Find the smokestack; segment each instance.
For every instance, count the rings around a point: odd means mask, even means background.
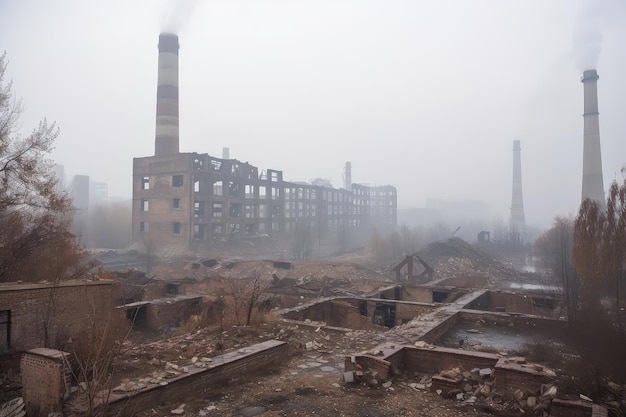
[[[584,110],[583,163],[582,200],[589,198],[597,202],[601,208],[605,209],[606,205],[603,180],[599,126],[598,98],[597,97],[597,81],[599,78],[595,69],[584,71],[581,80],[584,87]]]
[[[230,159],[229,148],[227,147],[223,147],[222,154],[222,159]]]
[[[344,188],[347,190],[351,190],[352,181],[351,180],[351,163],[352,162],[348,161],[345,163],[344,182]]]
[[[155,155],[158,156],[178,154],[179,150],[179,111],[178,78],[178,56],[179,44],[177,35],[170,33],[162,33],[159,37],[158,79],[157,94],[156,128],[155,139]]]
[[[519,140],[513,140],[513,172],[512,193],[511,214],[510,221],[512,233],[518,233],[520,238],[524,236],[525,223],[525,219],[523,203],[522,185],[521,166],[521,149]]]

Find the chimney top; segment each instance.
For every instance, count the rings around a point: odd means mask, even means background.
[[[581,80],[582,83],[589,81],[595,81],[599,79],[599,77],[596,70],[594,69],[584,70]]]
[[[178,54],[179,47],[178,38],[177,34],[171,33],[161,33],[159,36],[159,45],[158,43],[159,52],[168,52]]]

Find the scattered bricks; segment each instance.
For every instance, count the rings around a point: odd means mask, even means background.
[[[459,381],[439,375],[432,376],[432,381],[431,390],[436,391],[440,390],[447,395],[454,390],[458,390]]]

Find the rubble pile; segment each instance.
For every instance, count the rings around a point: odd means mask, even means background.
[[[513,399],[502,387],[498,387],[497,381],[491,368],[475,368],[470,371],[457,367],[452,369],[443,371],[433,376],[430,381],[431,390],[442,396],[470,404],[479,403],[498,411],[517,409],[522,412],[529,411],[535,415],[547,417],[551,401],[557,396],[557,387],[552,384],[542,384],[536,389],[516,389],[513,393]],[[516,358],[511,360],[524,362],[524,358]],[[428,380],[422,377],[420,387]],[[531,367],[535,364],[526,364]]]
[[[492,279],[496,277],[500,280],[519,279],[521,278],[520,274],[511,266],[501,262],[494,257],[478,249],[474,246],[457,237],[443,241],[433,242],[425,248],[420,251],[416,254],[426,261],[434,270],[437,279],[458,278],[456,277],[471,275]]]

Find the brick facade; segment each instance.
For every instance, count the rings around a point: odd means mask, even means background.
[[[10,311],[10,323],[2,325],[4,331],[9,330],[9,341],[6,336],[0,342],[0,355],[41,347],[61,348],[68,339],[78,340],[91,319],[102,321],[108,318],[123,318],[123,312],[114,308],[117,288],[112,281],[70,281],[57,284],[24,284],[12,283],[0,285],[0,310]]]

